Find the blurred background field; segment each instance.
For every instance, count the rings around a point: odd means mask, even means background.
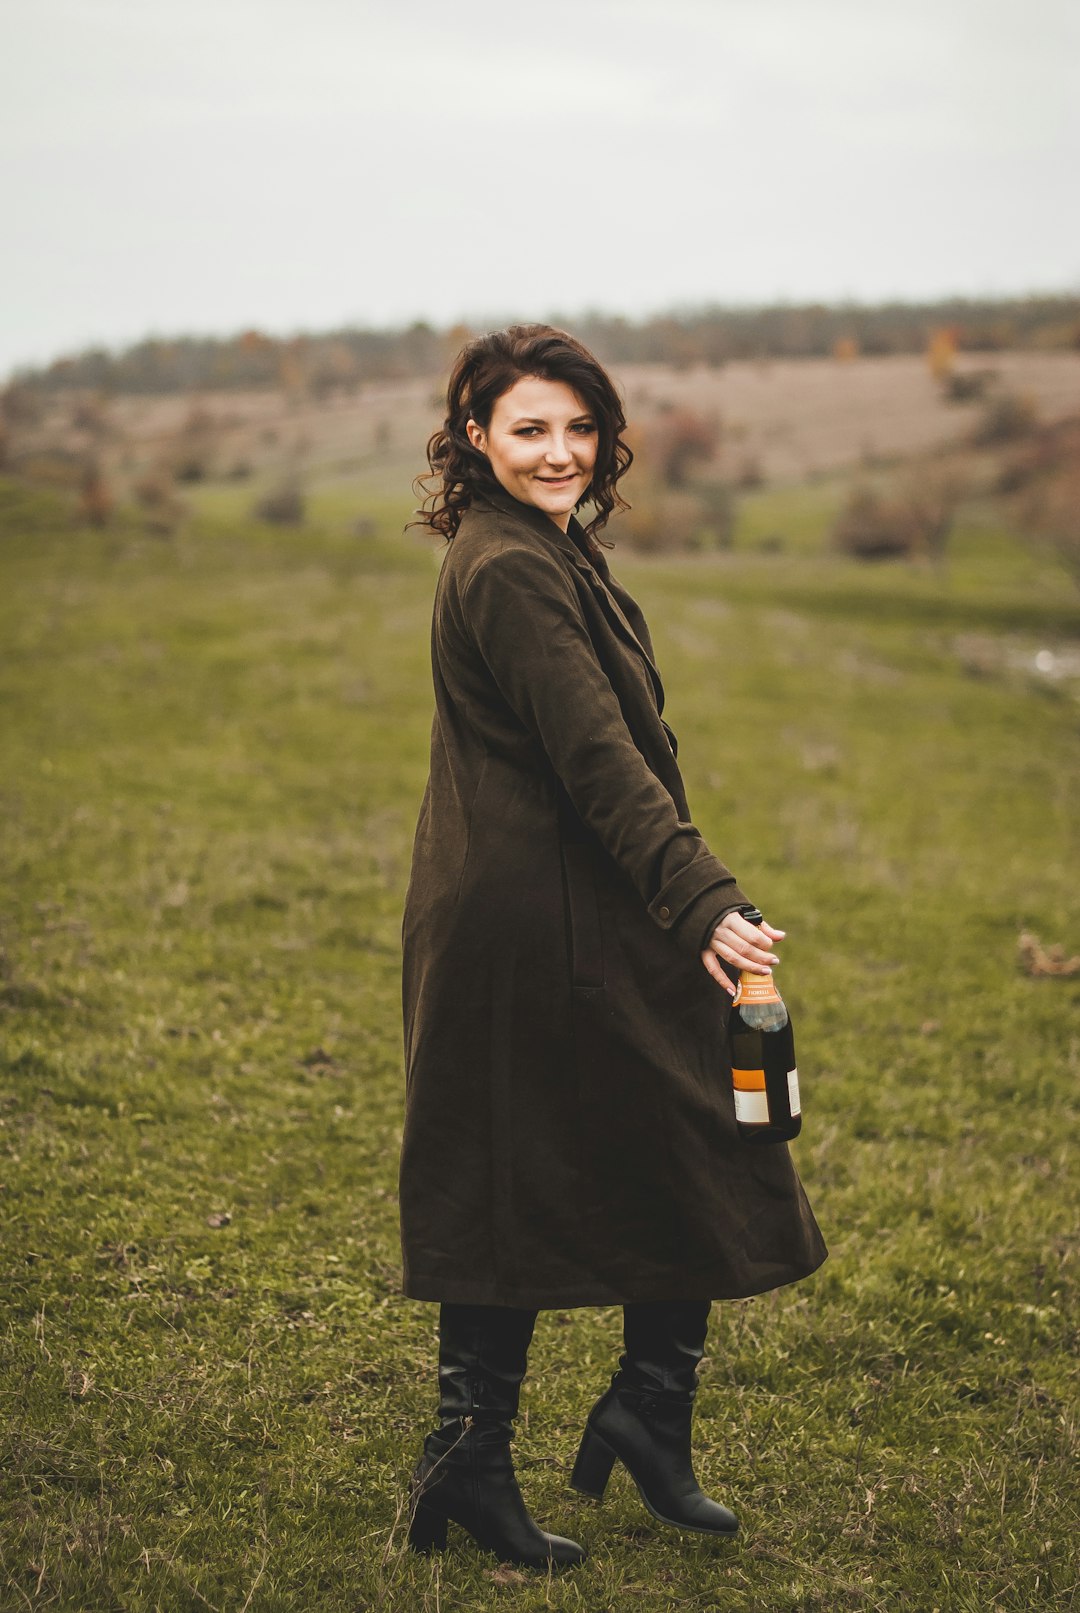
[[[564,1492],[581,1418],[615,1363],[618,1314],[586,1310],[541,1318],[519,1448],[523,1484],[540,1517],[592,1548],[585,1568],[554,1583],[502,1570],[461,1542],[441,1563],[405,1554],[400,1509],[416,1447],[433,1409],[434,1311],[400,1299],[394,1181],[400,1125],[399,920],[432,714],[427,632],[438,548],[405,526],[451,334],[426,373],[345,377],[323,387],[300,367],[263,389],[201,385],[134,394],[106,377],[23,375],[4,394],[6,472],[0,486],[3,867],[0,1188],[4,1259],[0,1602],[6,1608],[451,1609],[1023,1610],[1076,1606],[1076,1086],[1080,1054],[1077,832],[1080,635],[1075,488],[1080,351],[971,348],[929,320],[909,351],[618,363],[638,455],[610,559],[652,624],[695,819],[767,914],[789,930],[782,981],[798,1026],[807,1115],[797,1157],[833,1253],[822,1273],[796,1289],[716,1309],[697,1428],[703,1478],[744,1517],[744,1535],[724,1549],[655,1529],[624,1482],[600,1510]]]

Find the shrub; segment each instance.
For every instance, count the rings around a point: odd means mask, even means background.
[[[149,533],[156,536],[171,536],[176,530],[184,514],[184,506],[176,494],[171,472],[166,465],[158,465],[135,483],[132,492],[142,514],[144,529]]]
[[[85,463],[79,491],[78,512],[79,519],[90,525],[101,528],[108,523],[114,509],[114,498],[100,465],[95,459]]]
[[[838,516],[832,531],[832,540],[837,549],[858,559],[871,560],[908,557],[912,551],[914,532],[909,516],[898,504],[886,502],[879,494],[867,488],[856,488]]]
[[[1080,417],[1070,417],[1038,427],[1000,462],[994,483],[994,491],[1004,494],[1015,493],[1073,462],[1080,456]]]
[[[695,495],[640,488],[628,511],[621,512],[612,524],[612,535],[626,540],[636,549],[646,553],[656,553],[689,548],[700,524],[701,505]]]
[[[70,421],[71,427],[77,431],[84,431],[95,437],[107,435],[109,427],[107,398],[101,392],[87,392],[76,396],[72,406]]]
[[[1037,409],[1031,397],[1014,393],[1002,393],[988,402],[972,435],[973,444],[980,447],[992,447],[1019,441],[1031,434],[1037,422]]]
[[[640,435],[640,453],[648,470],[666,486],[678,489],[687,485],[692,467],[709,463],[715,456],[721,441],[720,420],[686,407],[678,408],[668,405],[659,412]]]
[[[1076,583],[1080,585],[1080,456],[1076,461],[1054,473],[1038,490],[1026,514],[1029,529],[1050,543]]]
[[[856,488],[834,524],[832,542],[838,550],[860,560],[940,558],[944,551],[956,509],[963,492],[962,479],[954,469],[922,465],[912,472],[908,483],[892,498],[865,487]]]
[[[748,454],[741,461],[736,471],[735,478],[735,485],[739,488],[745,490],[752,490],[762,487],[766,480],[760,460],[755,454]]]
[[[173,476],[179,482],[196,483],[205,479],[211,472],[216,450],[219,427],[213,416],[205,409],[195,405],[191,410],[172,443],[170,450]]]
[[[980,401],[986,397],[988,388],[996,377],[997,372],[991,369],[952,371],[944,378],[942,390],[945,401],[952,403],[964,403]]]
[[[255,503],[252,513],[259,519],[270,524],[283,525],[298,525],[303,523],[305,511],[305,499],[299,486],[294,480],[287,480],[270,491]]]
[[[733,502],[729,490],[718,484],[713,489],[679,490],[643,486],[636,489],[630,510],[620,514],[612,524],[612,535],[627,542],[640,552],[655,553],[730,546],[733,523]]]
[[[1021,529],[1050,544],[1074,579],[1080,584],[1080,416],[1074,416],[1045,427],[1027,446],[1025,453],[1003,469],[998,483],[1006,492],[1021,487],[1025,495],[1015,509]],[[1011,468],[1011,486],[1006,473]]]

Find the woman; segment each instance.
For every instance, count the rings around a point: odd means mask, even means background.
[[[571,1483],[599,1497],[616,1457],[627,1467],[652,1515],[677,1527],[730,1535],[734,1515],[702,1494],[691,1471],[690,1418],[711,1300],[756,1294],[807,1275],[825,1259],[824,1245],[785,1146],[747,1147],[737,1136],[724,1034],[733,970],[770,971],[783,931],[748,923],[749,901],[691,823],[648,630],[638,606],[611,574],[596,535],[621,501],[616,484],[629,465],[624,418],[611,378],[576,339],[537,324],[478,337],[460,353],[449,384],[446,421],[427,448],[435,487],[421,518],[449,541],[435,595],[432,646],[435,699],[430,778],[419,816],[403,923],[406,1101],[400,1191],[405,1294],[440,1304],[439,1428],[427,1437],[414,1480],[410,1542],[420,1551],[443,1545],[451,1518],[504,1560],[539,1566],[580,1561],[582,1547],[541,1531],[526,1513],[508,1449],[537,1310],[622,1304],[625,1351],[610,1387],[590,1412]],[[595,512],[584,528],[573,515],[587,501]]]

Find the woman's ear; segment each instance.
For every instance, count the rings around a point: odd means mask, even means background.
[[[466,432],[472,446],[482,453],[486,453],[486,433],[471,417],[466,424]]]

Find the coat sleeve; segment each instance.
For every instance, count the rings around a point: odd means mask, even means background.
[[[597,656],[572,582],[559,561],[538,548],[507,547],[489,556],[468,581],[461,601],[466,627],[504,698],[522,723],[537,737],[578,813],[639,892],[651,918],[693,956],[701,950],[711,916],[748,902],[730,870],[709,850],[695,826],[679,818],[674,801],[637,748],[617,698]]]

